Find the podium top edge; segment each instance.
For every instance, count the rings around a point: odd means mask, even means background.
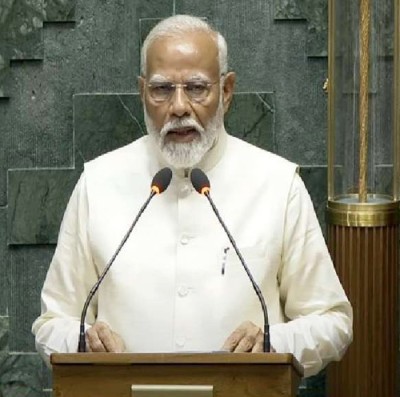
[[[137,364],[144,365],[153,365],[157,364],[170,365],[184,365],[188,364],[205,365],[228,364],[267,365],[289,365],[294,367],[299,376],[303,376],[304,371],[302,367],[293,355],[288,353],[240,353],[218,352],[212,352],[208,353],[55,353],[51,354],[50,361],[52,365],[133,365]]]

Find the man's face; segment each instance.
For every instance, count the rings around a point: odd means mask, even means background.
[[[199,31],[188,33],[183,37],[170,37],[156,39],[148,49],[146,77],[140,79],[141,96],[144,104],[146,123],[149,134],[155,139],[166,158],[175,167],[190,167],[199,162],[204,155],[213,145],[218,134],[222,127],[224,113],[228,108],[233,91],[234,79],[234,74],[230,73],[221,80],[218,57],[218,50],[216,42],[210,34]],[[162,92],[165,83],[181,84],[194,83],[207,84],[206,96],[190,98],[190,93],[181,86],[176,87],[167,99],[161,100],[154,94],[154,86],[159,87]],[[221,81],[226,82],[221,87]]]

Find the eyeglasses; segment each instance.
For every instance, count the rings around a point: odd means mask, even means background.
[[[194,102],[201,102],[205,100],[210,93],[211,87],[220,81],[210,82],[199,80],[194,81],[190,81],[183,83],[161,82],[148,83],[147,86],[149,90],[150,96],[154,101],[159,102],[164,102],[170,100],[173,95],[178,87],[182,88],[189,99]]]

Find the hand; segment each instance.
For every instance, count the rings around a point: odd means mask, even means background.
[[[242,323],[239,327],[235,329],[232,333],[226,340],[222,348],[224,350],[231,352],[263,352],[263,347],[264,337],[263,332],[260,328],[250,321],[247,321]]]
[[[108,324],[99,321],[86,331],[86,350],[89,352],[111,352],[120,353],[125,351],[125,345],[120,335],[111,330]]]

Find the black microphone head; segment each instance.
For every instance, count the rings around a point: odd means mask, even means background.
[[[159,194],[164,192],[168,187],[171,181],[172,177],[172,172],[170,168],[166,167],[158,171],[153,178],[151,185],[151,189],[154,193]]]
[[[209,180],[207,176],[202,170],[198,168],[195,168],[191,171],[190,176],[191,182],[196,191],[201,194],[208,194],[210,190],[210,184]]]

